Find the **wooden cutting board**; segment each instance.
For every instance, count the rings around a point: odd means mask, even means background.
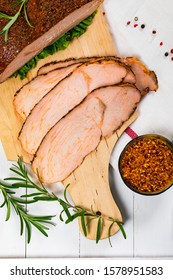
[[[66,59],[72,57],[76,57],[112,55],[116,55],[115,46],[112,40],[105,17],[100,9],[92,24],[84,35],[78,39],[75,39],[66,50],[60,51],[56,54],[45,59],[39,62],[37,67],[29,73],[28,77],[23,82],[18,78],[12,78],[0,85],[0,138],[8,160],[17,160],[18,156],[22,155],[25,162],[30,162],[31,158],[28,154],[23,151],[17,138],[19,132],[22,124],[15,112],[13,106],[13,98],[16,91],[24,84],[33,78],[36,74],[38,68],[49,61]],[[110,157],[113,148],[118,139],[128,125],[129,125],[137,118],[135,113],[123,126],[110,137],[102,139],[97,149],[85,158],[82,164],[63,182],[65,186],[70,183],[69,192],[73,200],[75,205],[79,205],[89,210],[93,209],[95,212],[99,211],[104,216],[113,218],[122,221],[122,216],[111,194],[109,183],[109,165]],[[88,238],[92,239],[96,239],[96,225],[97,221],[93,220],[88,227]],[[108,229],[111,223],[104,219],[102,225],[103,229],[101,238],[106,238],[108,235]],[[111,235],[115,234],[119,229],[116,224],[112,229]]]

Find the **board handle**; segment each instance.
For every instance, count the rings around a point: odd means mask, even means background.
[[[100,239],[106,239],[109,235],[109,229],[112,222],[108,220],[108,216],[119,222],[124,222],[120,211],[116,204],[111,192],[109,182],[109,167],[110,157],[113,149],[116,143],[121,135],[128,126],[137,118],[136,111],[128,121],[123,124],[121,128],[114,133],[111,137],[102,139],[97,149],[88,155],[80,166],[63,182],[64,186],[70,184],[68,191],[75,205],[94,212],[102,217],[101,234]],[[97,219],[93,219],[87,223],[87,238],[94,240],[96,239],[97,233],[98,217]],[[115,223],[111,228],[110,236],[115,234],[119,230],[119,226]],[[81,223],[81,219],[79,219],[80,230],[83,234],[83,229]]]
[[[110,148],[105,138],[103,138],[100,143],[96,150],[91,153],[87,156],[83,162],[64,183],[65,185],[70,184],[68,190],[70,194],[75,205],[83,208],[90,212],[93,212],[99,216],[106,217],[101,219],[102,222],[101,227],[102,231],[101,235],[101,239],[107,238],[109,228],[112,222],[107,219],[109,217],[122,222],[122,217],[120,212],[114,200],[110,190],[108,172],[110,156]],[[98,220],[98,218],[92,220],[86,217],[87,231],[87,238],[94,240],[96,239]],[[111,235],[115,234],[119,228],[115,223],[111,230]],[[79,224],[81,232],[83,233],[83,231],[81,223],[81,219],[79,219]],[[116,134],[114,136],[114,141],[117,141],[118,138]]]

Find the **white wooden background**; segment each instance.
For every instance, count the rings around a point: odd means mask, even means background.
[[[110,183],[112,192],[119,207],[122,213],[125,223],[124,227],[128,238],[125,241],[119,231],[112,239],[113,248],[109,246],[108,240],[101,241],[96,245],[94,241],[87,240],[80,234],[77,221],[73,222],[72,224],[66,225],[59,221],[58,216],[54,218],[57,227],[51,227],[48,238],[44,237],[34,229],[31,242],[28,246],[24,237],[20,237],[19,232],[19,222],[17,217],[13,213],[10,221],[5,222],[5,209],[0,209],[0,258],[17,257],[27,258],[32,257],[121,257],[173,257],[173,188],[158,196],[146,197],[135,194],[124,185],[119,174],[117,164],[119,155],[126,143],[130,140],[129,136],[124,133],[118,142],[111,157],[110,164]],[[157,93],[151,93],[146,96],[139,107],[139,115],[138,120],[130,127],[139,135],[147,133],[159,133],[173,140],[173,134],[173,63],[170,56],[164,58],[164,53],[173,47],[173,10],[172,8],[173,0],[105,0],[104,5],[105,13],[116,47],[119,56],[138,56],[152,69],[156,71],[159,81],[159,89]],[[60,210],[59,204],[55,203],[41,203],[28,207],[32,213],[43,214],[58,214]],[[12,163],[7,161],[1,145],[0,146],[0,178],[2,179],[10,174],[9,169]],[[138,25],[145,24],[145,28],[133,27],[134,19],[137,15],[138,19]],[[153,29],[157,30],[156,36],[151,33]],[[125,25],[127,21],[131,21],[130,26]],[[61,188],[58,193],[61,195],[63,191]],[[161,41],[163,41],[163,47],[159,46]],[[0,193],[0,201],[3,199]]]

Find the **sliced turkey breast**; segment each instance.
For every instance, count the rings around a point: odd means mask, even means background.
[[[122,57],[122,58],[114,56],[108,56],[106,57],[85,58],[76,59],[72,58],[68,60],[63,62],[59,62],[55,61],[45,65],[40,68],[39,73],[47,73],[45,72],[52,70],[50,69],[55,69],[60,66],[64,64],[65,65],[72,64],[76,62],[80,62],[82,63],[88,60],[89,59],[94,59],[98,61],[103,59],[106,60],[114,60],[122,63],[129,67],[129,70],[132,70],[136,78],[136,87],[140,90],[142,95],[146,94],[150,91],[157,91],[158,87],[158,82],[157,77],[154,71],[149,70],[138,58],[134,57]],[[130,71],[129,74],[129,81],[127,78],[124,82],[131,83],[131,79],[130,79],[132,76]]]
[[[97,89],[90,94],[87,98],[97,97],[98,98],[104,103],[105,107],[104,118],[103,123],[101,128],[103,137],[104,136],[109,136],[121,126],[123,122],[125,122],[130,116],[134,111],[141,98],[141,96],[140,92],[134,85],[128,84],[122,84],[118,86],[110,86]]]
[[[124,63],[128,66],[130,66],[131,70],[132,70],[136,77],[136,84],[135,82],[136,87],[140,90],[142,95],[144,95],[150,91],[157,91],[158,87],[158,82],[157,77],[154,71],[149,70],[140,60],[135,57],[129,57],[125,58],[119,58],[118,60]]]
[[[42,181],[46,183],[52,183],[62,181],[80,165],[86,155],[87,155],[96,148],[102,136],[109,136],[122,125],[122,123],[128,119],[141,99],[140,91],[133,85],[129,84],[122,84],[117,86],[116,85],[104,87],[94,90],[85,100],[62,119],[46,134],[34,157],[32,164],[32,168],[35,172],[39,172]]]
[[[89,62],[93,60],[94,60],[93,63],[95,60],[95,58],[91,58],[88,57],[84,58],[78,58],[80,59],[70,58],[69,59],[62,61],[54,61],[47,63],[39,68],[39,71],[38,69],[37,75],[40,75],[47,74],[47,73],[56,69],[64,68],[72,65],[75,64]]]
[[[97,58],[91,57],[89,58],[73,59],[69,59],[65,61],[61,61],[59,62],[46,64],[45,66],[41,67],[38,75],[26,84],[20,89],[16,93],[14,97],[14,107],[16,111],[24,121],[34,107],[42,98],[44,96],[57,84],[63,79],[69,75],[75,69],[83,63],[88,62],[86,63],[91,63],[104,60],[106,59],[103,57],[99,57]],[[130,69],[122,82],[135,83],[135,77],[132,71]],[[112,61],[108,59],[107,57],[107,61]]]
[[[48,131],[63,117],[71,110],[76,106],[93,90],[100,87],[105,86],[116,84],[120,83],[127,75],[129,70],[117,62],[113,61],[102,61],[96,63],[84,64],[73,71],[72,74],[63,80],[56,86],[46,95],[42,99],[33,109],[31,113],[27,118],[23,126],[19,135],[19,139],[21,143],[24,150],[30,154],[34,154],[39,146],[42,140]]]
[[[61,181],[65,179],[69,174],[81,164],[86,155],[95,149],[99,143],[101,135],[101,127],[103,119],[104,107],[103,103],[99,99],[92,97],[94,98],[85,100],[82,104],[78,106],[62,119],[51,129],[43,140],[33,160],[32,164],[32,168],[35,173],[39,172],[40,180],[46,183],[51,183]]]
[[[43,75],[43,74],[36,77],[26,84],[18,91],[16,93],[14,99],[14,106],[16,111],[20,116],[23,120],[25,120],[27,116],[28,116],[35,105],[50,91],[53,87],[70,74],[73,70],[77,68],[80,64],[74,64],[67,67],[58,69],[55,70]]]

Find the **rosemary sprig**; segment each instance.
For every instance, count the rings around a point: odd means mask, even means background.
[[[91,206],[91,210],[88,210],[82,207],[73,205],[68,201],[66,193],[69,186],[70,185],[67,185],[64,192],[64,200],[58,198],[58,200],[63,208],[63,209],[60,214],[60,220],[63,221],[67,224],[73,221],[77,218],[80,218],[82,229],[84,234],[87,238],[87,232],[89,223],[94,219],[97,219],[96,238],[96,243],[100,242],[102,231],[102,225],[104,220],[110,221],[110,225],[108,229],[108,237],[110,245],[112,246],[110,238],[111,238],[111,233],[112,227],[116,224],[119,228],[121,231],[124,238],[125,239],[126,239],[126,235],[125,231],[123,227],[123,223],[120,221],[116,220],[111,217],[107,217],[101,214],[99,211],[95,212],[93,210]],[[62,216],[63,213],[65,212],[67,220],[66,218],[65,222]],[[74,210],[72,214],[70,210]]]
[[[11,16],[8,15],[4,13],[0,12],[0,18],[4,18],[9,20],[8,22],[0,32],[0,34],[4,34],[4,39],[6,43],[8,39],[8,33],[12,25],[15,23],[22,11],[23,9],[24,13],[25,19],[28,25],[31,26],[31,25],[28,18],[27,11],[27,4],[28,0],[20,0],[18,1],[17,2],[15,6],[20,5],[19,9],[18,10],[15,15]]]
[[[20,220],[20,235],[23,235],[24,231],[24,227],[25,225],[27,236],[27,242],[29,243],[31,239],[32,227],[33,226],[39,230],[43,235],[48,236],[47,232],[45,231],[49,230],[48,224],[49,225],[53,225],[55,224],[51,221],[54,216],[48,215],[50,216],[40,216],[32,215],[26,210],[25,205],[26,204],[31,203],[25,199],[19,198],[13,195],[17,194],[16,193],[16,189],[24,188],[37,189],[42,191],[42,194],[44,191],[41,187],[37,186],[29,177],[26,168],[23,164],[21,158],[18,159],[17,165],[13,165],[13,167],[9,169],[14,172],[17,176],[17,177],[4,178],[4,182],[0,181],[0,190],[2,193],[4,200],[2,204],[1,203],[0,208],[6,206],[7,211],[6,216],[6,221],[8,221],[11,215],[11,208],[13,207]],[[8,181],[15,181],[15,183],[9,184],[5,182]]]
[[[22,158],[18,158],[17,165],[14,164],[10,170],[15,173],[18,177],[13,177],[5,178],[3,182],[0,182],[0,189],[4,197],[4,201],[1,207],[6,205],[7,209],[6,220],[8,220],[10,216],[10,206],[12,205],[19,216],[21,224],[21,235],[23,232],[23,228],[25,223],[29,243],[31,236],[31,225],[35,226],[42,233],[47,236],[46,230],[49,228],[43,224],[52,224],[51,220],[53,216],[49,216],[39,217],[30,215],[25,209],[23,205],[35,203],[39,201],[58,201],[62,208],[62,210],[59,215],[59,219],[67,224],[73,221],[77,218],[79,218],[81,222],[82,229],[85,237],[87,237],[88,233],[88,225],[93,219],[97,219],[96,238],[96,243],[98,243],[101,239],[103,220],[109,220],[110,224],[108,231],[108,238],[111,246],[111,242],[110,240],[112,227],[116,224],[122,232],[124,238],[126,238],[126,234],[124,230],[122,222],[116,220],[111,217],[106,217],[98,211],[95,213],[92,208],[89,210],[79,206],[75,206],[70,203],[67,196],[67,190],[69,186],[68,184],[64,190],[64,199],[60,198],[52,192],[50,193],[45,187],[41,181],[38,173],[38,180],[39,184],[37,184],[31,179],[25,166],[22,161]],[[18,198],[14,198],[15,190],[20,188],[28,188],[33,192],[28,194],[22,195]],[[6,181],[15,181],[15,183],[7,184]]]

